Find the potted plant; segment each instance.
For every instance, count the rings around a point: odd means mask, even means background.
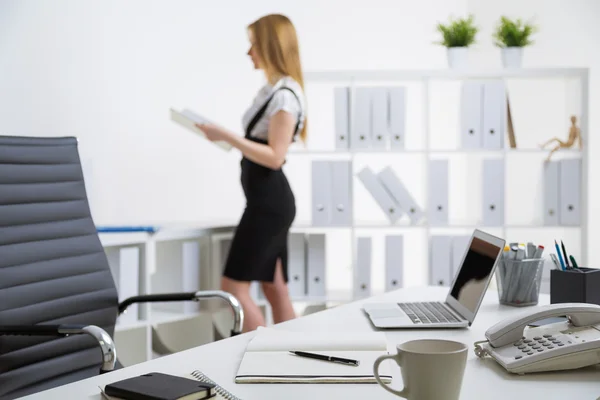
[[[502,16],[493,35],[496,46],[501,48],[502,61],[505,68],[521,67],[522,63],[523,53],[523,48],[533,43],[530,36],[538,30],[532,23],[525,23],[520,19],[512,20],[504,16]]]
[[[442,36],[442,41],[436,43],[446,47],[449,66],[452,68],[459,68],[466,67],[468,60],[468,47],[475,43],[475,38],[479,28],[474,25],[474,16],[470,14],[467,18],[451,19],[447,25],[438,22],[437,30]]]

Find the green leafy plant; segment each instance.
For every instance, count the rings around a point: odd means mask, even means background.
[[[451,19],[450,20],[449,24],[445,25],[439,22],[436,30],[442,34],[442,41],[436,43],[448,47],[467,47],[475,43],[475,37],[479,30],[479,28],[474,25],[474,19],[473,15],[469,15],[467,18]]]
[[[533,43],[530,36],[537,31],[537,27],[530,23],[525,23],[520,19],[512,20],[504,16],[502,16],[493,35],[497,47],[524,47]]]

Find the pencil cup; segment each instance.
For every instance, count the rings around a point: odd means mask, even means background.
[[[539,295],[544,265],[544,258],[537,259],[511,260],[507,259],[499,261],[496,274],[496,280],[498,288],[499,303],[512,306],[530,306],[538,304]]]

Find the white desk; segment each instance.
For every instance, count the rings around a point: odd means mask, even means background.
[[[280,400],[333,399],[398,399],[376,384],[236,384],[233,380],[247,343],[254,333],[249,333],[206,345],[54,389],[26,397],[31,400],[70,399],[101,399],[98,386],[122,379],[153,371],[158,371],[173,374],[183,374],[199,369],[212,379],[242,399]],[[499,320],[524,310],[523,308],[516,308],[499,305],[496,292],[489,291],[471,328],[462,330],[408,330],[387,332],[389,346],[393,348],[395,344],[418,338],[444,338],[463,342],[469,345],[468,360],[461,392],[461,399],[469,400],[564,399],[574,398],[595,400],[600,396],[600,368],[592,367],[582,370],[519,376],[507,373],[494,360],[487,358],[483,360],[476,357],[472,349],[473,342],[484,339],[485,330]],[[307,332],[326,331],[368,331],[374,329],[360,309],[360,305],[365,302],[385,300],[411,301],[444,299],[447,289],[433,287],[428,289],[419,288],[403,289],[380,296],[341,306],[277,325],[276,328]],[[399,370],[395,369],[393,387],[402,386]],[[540,304],[547,304],[550,298],[543,294]]]

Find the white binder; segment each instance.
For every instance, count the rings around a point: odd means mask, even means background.
[[[430,258],[429,279],[430,285],[439,286],[448,286],[452,283],[451,268],[451,236],[435,236],[431,236],[430,241]]]
[[[307,294],[311,297],[322,297],[326,296],[326,273],[325,269],[326,257],[326,238],[325,234],[314,234],[312,233],[307,235]]]
[[[370,193],[381,208],[390,221],[390,222],[394,223],[402,216],[402,212],[397,206],[394,200],[384,187],[377,177],[369,167],[364,167],[357,175],[365,187]]]
[[[448,203],[449,189],[449,183],[448,160],[431,160],[429,163],[428,190],[429,194],[428,211],[428,216],[430,225],[447,225],[449,217]]]
[[[576,226],[580,224],[580,211],[581,181],[581,159],[563,159],[559,168],[560,172],[560,219],[561,225],[572,226]]]
[[[301,298],[306,296],[306,270],[307,266],[306,253],[306,238],[304,233],[290,233],[288,237],[288,287],[289,293],[292,298]]]
[[[357,237],[357,247],[356,249],[357,253],[354,280],[354,298],[357,299],[369,297],[371,292],[371,274],[372,240],[370,237]]]
[[[187,241],[182,243],[182,266],[181,275],[183,290],[185,292],[194,292],[200,290],[200,243],[197,241]],[[196,302],[187,301],[181,303],[183,310],[183,312],[188,314],[197,312],[199,309],[199,304]]]
[[[332,189],[332,204],[329,206],[331,211],[331,225],[338,226],[348,226],[352,224],[353,207],[352,196],[353,198],[352,186],[353,182],[352,169],[352,165],[350,161],[330,161],[331,181],[330,185]]]
[[[487,159],[483,161],[483,196],[482,194],[483,204],[482,216],[483,218],[483,225],[488,226],[500,226],[504,224],[504,193],[505,181],[504,160],[500,159]]]
[[[483,147],[489,149],[500,149],[504,147],[505,122],[507,113],[506,106],[506,92],[504,80],[493,80],[485,82],[483,94]]]
[[[466,81],[462,83],[461,96],[461,127],[460,131],[462,148],[467,149],[474,149],[482,147],[482,111],[483,83],[475,81]]]
[[[371,89],[367,87],[359,87],[355,89],[354,114],[353,123],[351,127],[351,134],[350,145],[352,149],[365,149],[370,147],[371,143],[371,112],[372,108],[371,103]]]
[[[326,226],[331,223],[332,215],[331,204],[332,206],[332,189],[331,170],[329,161],[321,160],[313,160],[311,173],[312,181],[312,225],[317,226]]]
[[[401,288],[403,287],[403,276],[404,254],[404,244],[402,235],[386,235],[385,242],[385,292]]]
[[[372,120],[371,129],[371,143],[373,148],[383,149],[387,148],[389,133],[388,101],[388,90],[384,87],[375,87],[371,89],[371,109],[372,115],[371,122]]]
[[[400,149],[405,147],[406,123],[406,89],[403,87],[391,87],[389,90],[389,117],[390,125],[389,129],[390,133],[390,147],[393,149]]]
[[[342,149],[346,150],[349,148],[350,138],[350,87],[336,87],[334,90],[334,102],[335,124],[335,136],[336,134],[335,144],[337,149]]]
[[[136,247],[126,247],[107,253],[111,270],[117,288],[119,301],[122,301],[130,297],[139,295],[139,249]],[[130,323],[138,321],[139,311],[138,304],[131,304],[124,313],[119,316],[119,323]]]
[[[560,194],[559,190],[560,176],[560,161],[550,161],[544,163],[544,169],[543,173],[544,177],[544,225],[557,226],[559,225],[560,208],[559,206]]]
[[[451,281],[453,280],[456,274],[460,268],[461,262],[463,258],[468,247],[471,236],[464,236],[461,235],[452,237],[452,261],[450,273]]]
[[[392,167],[386,167],[378,173],[378,177],[397,204],[400,209],[409,216],[412,224],[418,224],[424,216],[424,213],[410,193],[391,168]]]

